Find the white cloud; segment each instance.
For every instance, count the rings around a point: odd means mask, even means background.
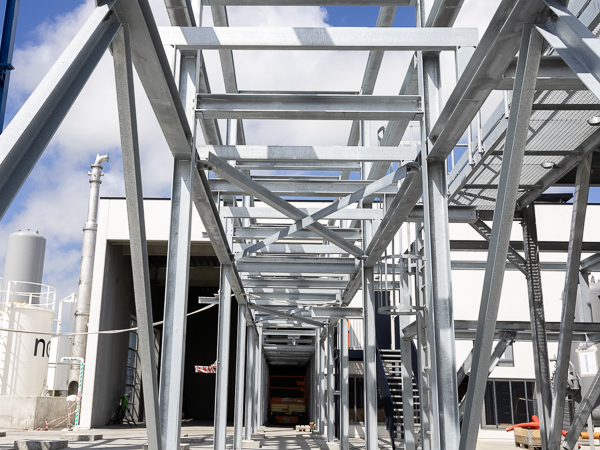
[[[3,267],[8,235],[16,230],[29,228],[39,230],[48,240],[44,281],[57,287],[59,299],[76,290],[83,223],[86,219],[88,196],[87,172],[97,153],[110,153],[111,161],[105,165],[106,175],[100,192],[104,196],[123,196],[122,173],[112,58],[107,51],[0,226],[0,271]],[[236,52],[234,54],[239,90],[292,90],[359,91],[368,52]],[[69,13],[49,20],[38,27],[30,42],[15,49],[14,64],[18,69],[12,74],[9,100],[13,106],[12,114],[19,108],[77,32],[93,10],[93,1],[87,0]],[[137,110],[145,196],[166,196],[170,195],[172,158],[142,87],[136,78]],[[244,121],[248,144],[346,144],[350,124],[346,122]],[[229,19],[231,26],[285,26],[326,27],[326,10],[319,7],[229,7]],[[386,53],[375,93],[394,95],[398,93],[408,62],[409,52]],[[481,28],[493,10],[488,2],[465,0],[466,17],[460,16],[457,26],[475,23]],[[218,51],[204,52],[212,92],[225,92]],[[150,0],[159,25],[168,25],[168,19],[162,0]],[[209,7],[204,10],[204,25],[210,25],[212,20]],[[377,123],[372,123],[372,143],[376,140]]]

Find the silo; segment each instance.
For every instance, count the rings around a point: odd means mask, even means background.
[[[12,234],[9,238],[0,302],[0,381],[0,395],[41,396],[44,390],[48,366],[52,325],[54,314],[55,289],[41,284],[46,240],[38,232],[20,231]],[[41,333],[22,333],[18,331],[36,331]]]
[[[31,292],[31,300],[34,304],[38,302],[38,296],[34,295],[39,293],[42,280],[46,240],[37,232],[33,232],[28,230],[13,233],[9,236],[3,280],[6,286],[4,290],[26,294]],[[26,298],[20,294],[13,295],[21,295],[21,302],[29,302],[29,298]],[[20,301],[13,297],[10,301]],[[8,282],[14,283],[8,287]]]

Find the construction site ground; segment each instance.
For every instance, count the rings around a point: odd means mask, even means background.
[[[143,424],[134,429],[127,426],[118,426],[79,431],[83,434],[102,434],[104,439],[90,442],[80,441],[69,441],[69,448],[78,449],[98,449],[125,450],[142,449],[143,445],[147,442],[145,429]],[[256,439],[261,441],[261,448],[267,450],[284,449],[319,450],[321,445],[326,443],[326,439],[320,435],[303,432],[296,432],[293,428],[271,427],[264,427],[264,438]],[[24,439],[39,440],[59,440],[61,435],[70,432],[64,429],[50,431],[6,430],[6,436],[0,438],[0,450],[13,449],[15,441]],[[190,444],[190,449],[203,449],[207,450],[213,448],[213,427],[208,425],[202,425],[197,422],[190,422],[182,426],[182,436],[204,438],[204,442],[200,444]],[[495,433],[491,436],[483,430],[484,437],[480,438],[476,450],[489,450],[516,449],[515,445],[511,434],[505,434]],[[350,448],[355,449],[365,449],[364,440],[359,437],[350,437]],[[380,448],[388,449],[392,448],[389,438],[379,437]],[[227,447],[232,448],[233,428],[227,427]]]

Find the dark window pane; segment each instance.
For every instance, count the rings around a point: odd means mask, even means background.
[[[532,415],[538,415],[537,406],[537,401],[534,400],[536,396],[535,393],[535,382],[531,381],[526,381],[527,389],[527,395],[530,420]]]
[[[521,381],[512,381],[512,386],[513,411],[515,423],[523,423],[530,422],[531,418],[527,416],[527,409],[525,391],[525,383]]]
[[[135,383],[135,369],[131,368],[128,367],[126,373],[126,384],[129,385],[134,385]]]
[[[495,383],[496,405],[497,409],[498,425],[512,425],[511,405],[510,398],[510,390],[508,381],[502,381],[496,380]]]
[[[496,425],[494,403],[493,382],[488,380],[487,384],[486,391],[484,399],[485,417],[485,425]]]

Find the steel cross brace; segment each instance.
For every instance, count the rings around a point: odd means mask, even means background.
[[[527,277],[527,264],[525,259],[515,250],[509,245],[507,259],[521,272]],[[489,242],[490,242],[492,230],[486,223],[479,219],[477,221],[471,224],[472,228],[476,231]]]
[[[304,219],[307,215],[300,210],[278,196],[274,194],[259,183],[253,180],[248,176],[237,170],[215,155],[209,154],[208,166],[221,177],[243,189],[250,194],[260,199],[267,204],[287,216],[295,220]],[[363,251],[320,223],[315,223],[307,227],[307,228],[356,257],[362,257]]]
[[[399,181],[406,177],[408,170],[407,166],[403,166],[402,168],[341,199],[313,214],[305,217],[286,229],[280,231],[269,236],[262,241],[245,249],[234,257],[238,260],[252,253],[256,252],[277,241],[305,228],[330,215],[379,191],[383,188]]]

